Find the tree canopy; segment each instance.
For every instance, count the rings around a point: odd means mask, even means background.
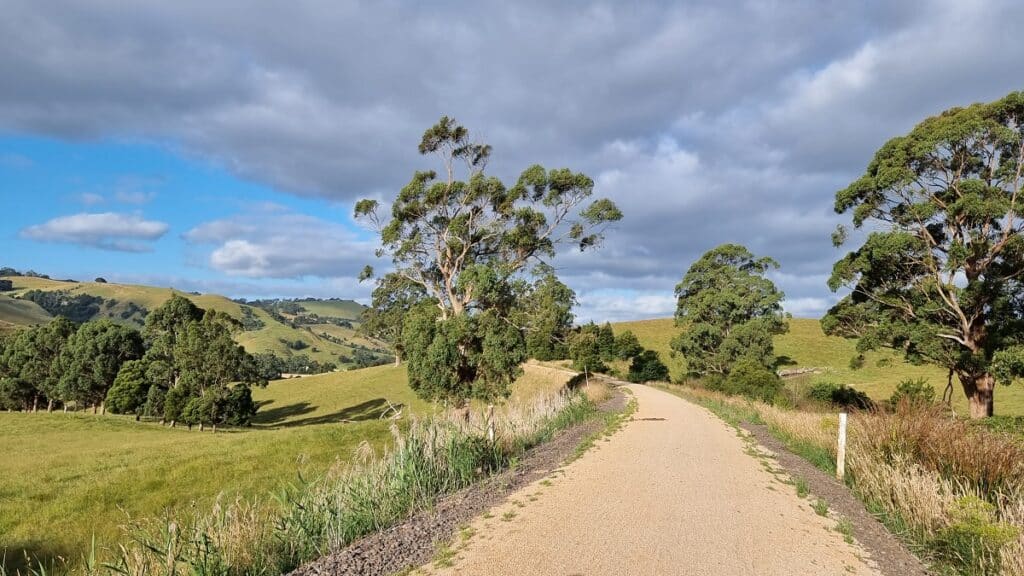
[[[536,164],[525,170],[512,187],[485,173],[492,147],[471,141],[468,130],[445,116],[424,133],[418,152],[439,157],[442,171],[417,171],[394,200],[389,213],[383,213],[377,200],[360,200],[355,207],[355,217],[380,233],[379,256],[389,256],[396,276],[423,289],[424,297],[405,316],[401,343],[409,361],[410,384],[423,396],[463,402],[468,397],[494,398],[505,395],[527,351],[522,327],[512,321],[522,296],[516,284],[530,267],[554,257],[558,246],[571,243],[582,251],[600,245],[605,227],[623,216],[614,203],[607,199],[592,200],[593,182],[588,176],[565,169],[546,169]],[[373,274],[368,266],[364,278]]]
[[[843,288],[851,290],[828,314],[822,323],[826,332],[858,339],[860,351],[886,347],[900,351],[912,362],[937,364],[957,376],[968,399],[971,417],[983,417],[993,414],[995,382],[1009,383],[1024,373],[1024,292],[1020,283],[1024,268],[1024,221],[1019,213],[1024,159],[1024,92],[1015,92],[996,102],[951,109],[922,122],[906,135],[893,138],[879,149],[861,177],[836,194],[835,211],[851,214],[854,227],[871,230],[860,245],[835,264],[829,285],[834,291]],[[838,246],[848,240],[845,229],[839,229],[833,238]]]
[[[690,375],[727,377],[740,360],[770,369],[774,367],[775,360],[772,336],[786,332],[788,328],[781,306],[784,295],[765,274],[779,265],[770,258],[756,257],[745,247],[734,244],[724,244],[707,252],[691,266],[674,291],[677,298],[676,324],[684,329],[672,342],[673,348],[685,356]]]

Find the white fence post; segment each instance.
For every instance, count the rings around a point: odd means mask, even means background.
[[[844,479],[845,473],[845,459],[847,432],[847,414],[844,412],[839,414],[838,446],[837,450],[836,473],[836,477],[841,483]]]

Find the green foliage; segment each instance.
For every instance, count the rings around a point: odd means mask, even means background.
[[[686,358],[690,375],[700,377],[711,375],[727,377],[737,363],[743,360],[747,373],[744,378],[752,377],[750,371],[753,365],[759,365],[767,371],[774,366],[775,358],[772,337],[789,329],[782,313],[781,302],[784,296],[764,274],[779,265],[769,258],[755,258],[744,246],[725,244],[709,251],[690,267],[675,292],[678,299],[676,323],[684,329],[672,342],[672,347]]]
[[[86,322],[69,338],[61,353],[59,361],[62,373],[59,385],[61,398],[65,401],[75,401],[79,406],[98,405],[104,401],[122,366],[127,361],[141,359],[143,352],[143,341],[139,332],[131,328],[114,324],[108,320]]]
[[[409,384],[423,399],[442,400],[458,405],[471,398],[490,400],[507,396],[512,382],[520,373],[520,365],[526,358],[522,333],[490,310],[472,316],[460,314],[443,320],[436,305],[422,303],[407,314],[403,330],[403,343],[409,359]]]
[[[733,395],[740,395],[765,402],[772,403],[783,387],[783,383],[776,373],[760,364],[757,360],[749,358],[740,358],[732,367],[727,376],[715,375],[708,379],[708,388]]]
[[[260,363],[233,340],[232,333],[241,325],[223,313],[204,311],[182,296],[174,295],[162,306],[147,316],[145,332],[149,347],[144,358],[146,374],[152,385],[163,389],[163,417],[167,421],[215,425],[234,422],[248,422],[255,412],[255,404],[231,400],[233,389],[267,384],[260,376],[270,369],[265,362]],[[157,408],[147,400],[145,411],[150,412]],[[234,413],[235,409],[244,409],[245,413]],[[147,390],[147,399],[152,397]]]
[[[416,390],[431,398],[447,398],[460,403],[469,397],[492,398],[506,394],[519,364],[527,354],[526,340],[513,322],[522,310],[522,275],[528,266],[554,257],[559,242],[574,242],[582,250],[599,245],[606,225],[622,218],[616,206],[604,198],[584,204],[593,194],[593,180],[567,169],[550,170],[534,165],[523,172],[515,186],[507,187],[497,178],[484,174],[492,147],[470,141],[468,130],[446,116],[424,133],[419,149],[421,154],[436,154],[442,162],[443,171],[418,171],[396,197],[386,217],[375,200],[360,200],[355,207],[355,218],[372,226],[380,235],[382,246],[378,254],[391,256],[395,276],[379,284],[381,301],[406,301],[407,282],[422,288],[403,316],[402,344],[409,359],[410,380]],[[432,321],[419,300],[429,302],[436,312]],[[395,332],[395,320],[383,320]],[[373,272],[368,268],[360,278],[368,278]],[[417,330],[410,330],[409,322],[416,322]]]
[[[982,576],[1001,573],[1002,564],[1000,554],[1002,548],[1017,539],[1019,530],[1011,524],[997,521],[995,513],[995,506],[975,496],[964,496],[957,499],[951,512],[954,522],[940,531],[932,545],[933,551],[942,559],[957,567],[962,574]]]
[[[615,344],[616,358],[622,360],[631,359],[641,354],[644,350],[635,334],[629,330],[625,330],[615,338]]]
[[[631,382],[636,382],[638,383],[656,381],[665,382],[669,381],[669,373],[668,369],[660,359],[657,353],[651,350],[644,350],[632,358],[627,378]]]
[[[575,292],[557,278],[553,269],[547,266],[543,266],[534,272],[539,276],[525,296],[521,307],[522,317],[520,323],[524,328],[528,356],[540,360],[552,360],[563,359],[569,357],[568,342],[574,318],[572,310],[576,303]]]
[[[918,379],[906,379],[900,382],[888,401],[891,406],[896,406],[903,402],[915,405],[927,405],[933,403],[935,398],[935,388],[929,384],[926,379],[920,378]]]
[[[418,303],[427,299],[426,292],[421,285],[410,281],[397,273],[390,273],[379,279],[373,292],[371,306],[363,312],[359,332],[390,344],[400,360],[405,354],[402,338],[403,322],[406,314]]]
[[[829,380],[824,380],[814,383],[807,391],[807,397],[812,400],[846,409],[870,409],[874,407],[874,402],[863,392],[843,384],[839,384]]]
[[[901,351],[910,362],[935,364],[956,373],[969,400],[973,418],[992,415],[995,380],[1007,383],[1024,374],[1024,302],[1019,272],[1024,265],[1024,224],[1018,203],[1023,182],[1019,175],[1024,158],[1021,128],[1024,124],[1024,92],[1015,92],[998,101],[952,109],[919,123],[909,134],[892,139],[876,152],[864,175],[836,194],[836,212],[849,212],[857,229],[867,224],[873,231],[860,246],[835,263],[829,284],[833,291],[845,286],[852,292],[831,309],[822,324],[827,333],[858,339],[859,352],[885,347]]]
[[[61,362],[62,353],[68,340],[75,332],[76,326],[65,318],[59,317],[48,324],[22,331],[5,342],[0,360],[0,377],[7,376],[21,381],[17,387],[9,387],[10,391],[19,390],[19,395],[26,385],[31,387],[31,408],[36,408],[40,402],[45,402],[48,408],[67,399],[60,387],[63,372]]]
[[[592,372],[603,372],[607,370],[602,353],[599,336],[601,329],[592,323],[583,326],[569,336],[569,356],[572,361],[573,370]]]
[[[0,292],[11,291],[13,290],[13,282],[8,279],[0,279]]]
[[[107,394],[105,402],[107,409],[114,413],[122,414],[141,413],[147,402],[150,391],[150,383],[146,375],[146,364],[140,360],[129,360],[123,364]]]
[[[68,291],[51,291],[31,290],[20,296],[24,299],[34,302],[53,316],[63,316],[76,323],[86,322],[98,313],[104,301],[102,297],[86,294],[72,294]]]

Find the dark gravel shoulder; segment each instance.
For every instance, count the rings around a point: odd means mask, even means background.
[[[740,426],[751,433],[758,442],[773,453],[779,465],[794,478],[801,478],[806,481],[812,495],[827,502],[831,510],[851,522],[853,536],[869,554],[878,567],[884,574],[892,576],[927,576],[929,573],[923,562],[910,552],[903,543],[882,524],[847,487],[803,458],[790,452],[780,441],[771,434],[765,425],[745,423]]]
[[[378,533],[369,535],[344,548],[302,566],[292,572],[291,576],[387,576],[432,561],[440,543],[449,543],[454,538],[459,527],[504,501],[509,494],[546,476],[560,467],[586,438],[604,427],[603,419],[594,418],[576,425],[559,433],[551,440],[528,451],[514,468],[502,472],[468,488],[443,498],[432,509],[415,514],[400,524]],[[600,408],[605,412],[619,411],[625,404],[624,393],[616,391],[613,398]]]

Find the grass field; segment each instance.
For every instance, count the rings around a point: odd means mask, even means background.
[[[48,323],[52,318],[46,311],[31,301],[26,301],[0,295],[0,332],[7,330],[13,330],[23,326],[30,326]]]
[[[213,294],[196,295],[167,288],[126,284],[64,281],[30,277],[17,276],[4,278],[12,281],[15,289],[7,294],[18,297],[31,290],[66,291],[72,295],[87,294],[100,297],[107,301],[94,318],[105,318],[138,328],[144,319],[137,313],[132,314],[131,303],[149,310],[155,310],[174,294],[184,296],[200,307],[225,313],[239,320],[243,317],[242,306],[226,297]],[[239,332],[235,339],[251,353],[271,352],[283,357],[301,353],[321,363],[331,362],[341,366],[340,356],[351,356],[355,344],[379,349],[378,344],[357,335],[355,329],[326,324],[292,327],[276,320],[266,311],[257,307],[251,307],[253,315],[265,324],[258,330]],[[45,310],[29,301],[0,296],[0,330],[45,323],[50,317]],[[336,300],[324,301],[306,300],[298,302],[309,312],[322,317],[340,318],[353,321],[354,327],[364,307],[350,300]],[[304,340],[310,347],[294,353],[284,341]],[[321,337],[325,332],[346,342],[342,345]]]
[[[336,461],[346,461],[364,439],[377,448],[390,440],[389,421],[379,417],[394,406],[408,413],[427,414],[436,408],[416,397],[407,384],[405,368],[385,367],[277,381],[253,394],[261,407],[252,429],[200,433],[112,415],[0,413],[0,453],[4,454],[0,484],[0,556],[6,550],[8,565],[16,566],[24,551],[43,558],[58,556],[75,561],[83,556],[94,533],[101,548],[113,545],[127,516],[148,517],[159,515],[165,508],[207,507],[221,491],[227,496],[265,494],[296,478],[299,470],[324,470]],[[530,365],[514,387],[513,398],[521,400],[561,386],[569,378],[565,373]]]
[[[777,355],[784,360],[782,368],[819,368],[823,373],[793,379],[799,384],[820,379],[827,379],[856,387],[877,400],[887,399],[900,381],[910,378],[925,378],[941,394],[946,384],[946,372],[934,366],[915,366],[906,363],[898,356],[886,351],[867,353],[863,368],[852,369],[849,362],[856,354],[855,341],[823,335],[818,320],[795,318],[790,320],[790,329],[788,333],[775,338],[775,350]],[[668,366],[674,380],[680,380],[685,372],[685,361],[677,353],[673,358],[669,343],[679,330],[672,319],[650,320],[618,323],[612,326],[617,333],[626,330],[634,331],[643,346],[655,350]],[[996,389],[996,415],[1024,415],[1024,383]],[[962,390],[954,378],[954,406],[958,411],[966,412],[966,401]]]

